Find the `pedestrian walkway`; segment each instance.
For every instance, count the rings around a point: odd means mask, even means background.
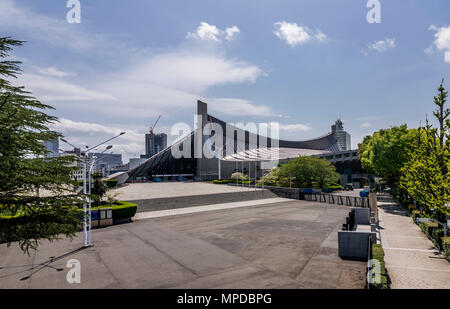
[[[386,266],[391,282],[391,289],[427,289],[450,288],[450,263],[444,259],[443,255],[439,252],[416,224],[414,224],[404,208],[393,202],[386,201],[382,202],[378,201],[379,215],[380,235],[383,248],[385,252],[385,260]]]

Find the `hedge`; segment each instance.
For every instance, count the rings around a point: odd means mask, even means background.
[[[414,223],[416,223],[416,220],[421,217],[421,212],[418,210],[413,210],[411,213],[411,215],[413,219]]]
[[[108,180],[104,180],[103,183],[106,184],[106,185],[108,189],[115,188],[117,187],[118,181],[119,180],[114,179],[110,179]]]
[[[112,208],[112,213],[113,219],[132,218],[136,214],[137,210],[137,206],[136,204],[124,201],[119,201],[117,202],[111,206],[107,205],[103,205],[95,207],[92,207],[91,210],[98,210],[104,208]]]
[[[417,205],[415,204],[409,204],[407,207],[407,208],[409,212],[410,213],[414,213],[412,212],[417,210],[418,212],[417,208]],[[420,211],[419,212],[420,214]]]
[[[108,180],[103,180],[103,182],[107,187],[109,189],[116,188],[118,184],[118,180],[114,179],[106,179]],[[77,180],[78,186],[83,186],[83,181]],[[87,188],[89,185],[89,181],[86,181]]]
[[[370,284],[370,288],[375,289],[389,289],[388,281],[387,276],[387,272],[385,267],[384,256],[384,251],[381,245],[382,244],[372,244],[371,253],[372,254],[371,258],[374,259],[378,260],[380,263],[380,276],[381,282],[379,283],[372,283]]]
[[[217,180],[213,180],[213,183],[216,184],[221,184],[236,183],[236,180],[228,179],[221,179]]]
[[[450,262],[450,237],[444,237],[440,240],[442,240],[442,246],[444,253],[445,258]]]
[[[433,231],[438,228],[439,228],[439,224],[436,222],[421,222],[420,225],[421,228],[426,235],[429,239],[432,239],[433,235]]]
[[[443,247],[442,238],[444,238],[446,236],[450,235],[449,231],[448,233],[447,231],[447,235],[444,235],[444,228],[439,227],[439,228],[434,229],[432,232],[432,237],[435,242],[439,248],[439,249],[443,249]]]
[[[117,204],[112,207],[112,211],[113,219],[130,218],[134,217],[137,211],[137,206],[136,204],[124,201],[119,201]]]
[[[104,208],[112,208],[113,219],[125,218],[129,218],[134,217],[137,211],[137,206],[136,204],[124,201],[119,201],[111,206],[107,205],[103,205],[95,207],[91,207],[91,210],[98,210]],[[7,225],[5,224],[14,225],[20,225],[37,221],[42,222],[48,222],[51,220],[55,220],[53,216],[49,216],[48,214],[35,216],[34,218],[19,214],[14,215],[16,216],[0,216],[0,224]],[[73,223],[73,217],[71,222],[68,218],[59,218],[57,223],[64,224]],[[79,212],[83,211],[82,209],[78,209]]]

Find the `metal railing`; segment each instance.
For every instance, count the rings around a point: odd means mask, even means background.
[[[369,201],[368,197],[358,197],[354,196],[340,195],[324,193],[309,193],[307,194],[303,194],[306,201],[313,201],[323,203],[334,204],[348,206],[368,208],[369,206]]]

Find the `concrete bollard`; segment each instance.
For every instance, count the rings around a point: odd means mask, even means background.
[[[378,220],[378,213],[377,202],[377,198],[376,193],[371,193],[373,192],[369,193],[369,204],[370,212],[374,214],[375,222],[378,226],[379,221]]]

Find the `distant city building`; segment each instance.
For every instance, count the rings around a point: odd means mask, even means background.
[[[95,156],[96,158],[97,165],[114,166],[116,166],[123,165],[122,158],[122,154],[104,153],[89,153],[89,158],[92,158],[92,156]]]
[[[130,158],[129,163],[129,168],[130,170],[135,168],[136,167],[140,165],[148,159],[145,158]]]
[[[78,157],[82,156],[81,155],[81,151],[80,148],[75,148],[72,150],[64,151],[64,154],[72,154]]]
[[[78,181],[83,179],[83,165],[82,163],[78,161],[74,161],[72,164],[72,166],[77,167],[77,170],[73,171],[70,176],[72,180],[76,180]],[[79,148],[75,148],[72,150],[65,151],[61,153],[60,152],[60,156],[73,156],[78,158],[81,156],[81,152]]]
[[[351,150],[351,138],[350,134],[345,131],[343,126],[343,122],[339,119],[337,120],[336,120],[335,124],[331,126],[332,131],[331,133],[335,135],[338,144],[341,149],[341,150],[345,151],[347,150]]]
[[[123,164],[122,158],[122,154],[104,153],[90,153],[88,158],[96,157],[95,170],[94,172],[102,173],[105,177],[109,175],[111,170],[114,170],[116,166],[122,166]]]
[[[153,133],[148,133],[146,134],[145,135],[145,155],[141,155],[141,158],[149,158],[156,154],[160,152],[167,147],[167,135],[164,133],[155,134]]]
[[[48,157],[55,157],[59,156],[59,138],[55,138],[57,139],[49,141],[44,141],[43,144],[45,148],[48,153],[45,155]]]

